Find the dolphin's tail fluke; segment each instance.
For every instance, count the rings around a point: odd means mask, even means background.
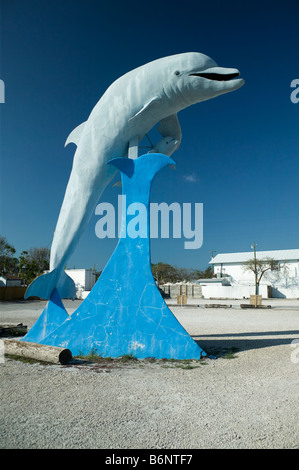
[[[33,296],[41,298],[46,300],[50,298],[55,288],[56,288],[61,298],[68,298],[75,299],[76,295],[76,289],[74,281],[63,271],[58,279],[58,272],[56,268],[54,270],[40,276],[33,281],[28,287],[25,294],[25,299]]]

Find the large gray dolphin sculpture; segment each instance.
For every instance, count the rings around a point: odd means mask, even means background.
[[[138,158],[138,144],[149,131],[159,122],[158,130],[163,138],[155,147],[169,156],[180,146],[181,130],[177,116],[178,112],[189,106],[238,89],[245,83],[239,77],[239,71],[235,69],[218,67],[214,61],[204,54],[191,52],[179,54],[159,59],[132,70],[115,81],[107,90],[93,109],[88,119],[72,131],[67,140],[66,145],[72,142],[77,145],[70,177],[54,234],[50,257],[50,272],[39,277],[32,282],[26,292],[25,299],[34,295],[48,300],[56,287],[61,298],[75,298],[75,285],[71,278],[65,274],[64,268],[89,220],[102,193],[115,174],[112,165],[104,165],[110,159],[118,157]]]

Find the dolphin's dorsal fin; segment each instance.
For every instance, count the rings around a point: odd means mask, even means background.
[[[181,142],[182,135],[181,130],[180,124],[178,120],[177,114],[173,114],[161,120],[159,125],[157,129],[162,136],[165,137],[169,136],[172,137],[180,142]]]
[[[144,112],[150,110],[153,106],[153,105],[157,104],[160,100],[156,95],[155,97],[151,98],[148,102],[144,104],[142,108],[134,115],[129,119],[129,122],[133,121],[137,117],[141,116]]]
[[[83,122],[83,123],[76,127],[69,135],[65,143],[65,148],[69,143],[73,143],[77,145],[78,146],[81,136],[85,126],[86,122]]]

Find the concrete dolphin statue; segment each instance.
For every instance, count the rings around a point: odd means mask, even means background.
[[[93,109],[87,120],[72,131],[65,144],[75,143],[77,147],[74,157],[73,165],[54,235],[50,257],[50,272],[39,277],[32,282],[26,292],[25,299],[34,295],[48,300],[56,287],[61,298],[75,298],[75,285],[71,278],[66,275],[64,268],[78,241],[90,219],[102,193],[115,174],[112,166],[104,164],[112,158],[121,157],[138,158],[138,144],[149,131],[159,122],[158,130],[162,136],[162,140],[155,147],[170,155],[179,147],[181,140],[181,129],[177,116],[178,112],[189,106],[238,89],[244,84],[237,69],[218,67],[214,61],[204,54],[191,52],[179,54],[159,59],[132,70],[113,82]]]

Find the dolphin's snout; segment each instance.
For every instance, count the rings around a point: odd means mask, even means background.
[[[227,74],[207,73],[200,73],[196,74],[189,74],[193,76],[198,76],[204,78],[210,79],[211,80],[222,81],[226,81],[239,77],[240,74],[239,73]]]
[[[216,81],[227,81],[231,80],[240,76],[240,74],[239,70],[235,69],[228,69],[217,67],[212,67],[214,68],[207,69],[201,72],[193,72],[188,75],[191,76],[196,76]]]

